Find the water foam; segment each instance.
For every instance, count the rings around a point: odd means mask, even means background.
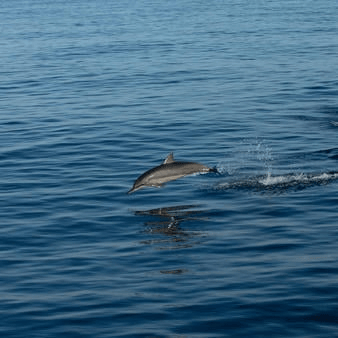
[[[304,174],[303,173],[299,174],[292,175],[271,176],[271,174],[269,174],[264,178],[257,181],[263,185],[268,186],[270,186],[284,184],[292,182],[303,182],[308,180],[308,177]]]

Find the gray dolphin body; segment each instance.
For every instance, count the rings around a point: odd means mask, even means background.
[[[182,177],[198,173],[217,172],[217,170],[203,165],[198,163],[192,162],[187,162],[175,161],[173,157],[173,153],[170,153],[167,157],[162,164],[149,170],[140,176],[135,182],[132,188],[127,193],[132,193],[140,189],[148,186],[161,187],[164,183],[178,179]]]

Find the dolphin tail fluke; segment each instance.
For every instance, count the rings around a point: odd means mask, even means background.
[[[212,168],[210,168],[209,172],[218,173],[216,174],[221,174],[217,168],[216,166]]]

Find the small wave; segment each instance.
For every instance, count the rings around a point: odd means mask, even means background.
[[[338,127],[338,122],[334,121],[329,122],[333,125],[333,126]]]

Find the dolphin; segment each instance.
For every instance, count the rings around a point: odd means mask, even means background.
[[[132,188],[128,192],[128,194],[132,193],[140,189],[148,186],[161,187],[164,183],[178,179],[185,176],[200,173],[217,172],[217,169],[208,167],[198,163],[192,162],[175,161],[172,152],[166,158],[162,164],[147,171],[140,176],[135,182]]]

